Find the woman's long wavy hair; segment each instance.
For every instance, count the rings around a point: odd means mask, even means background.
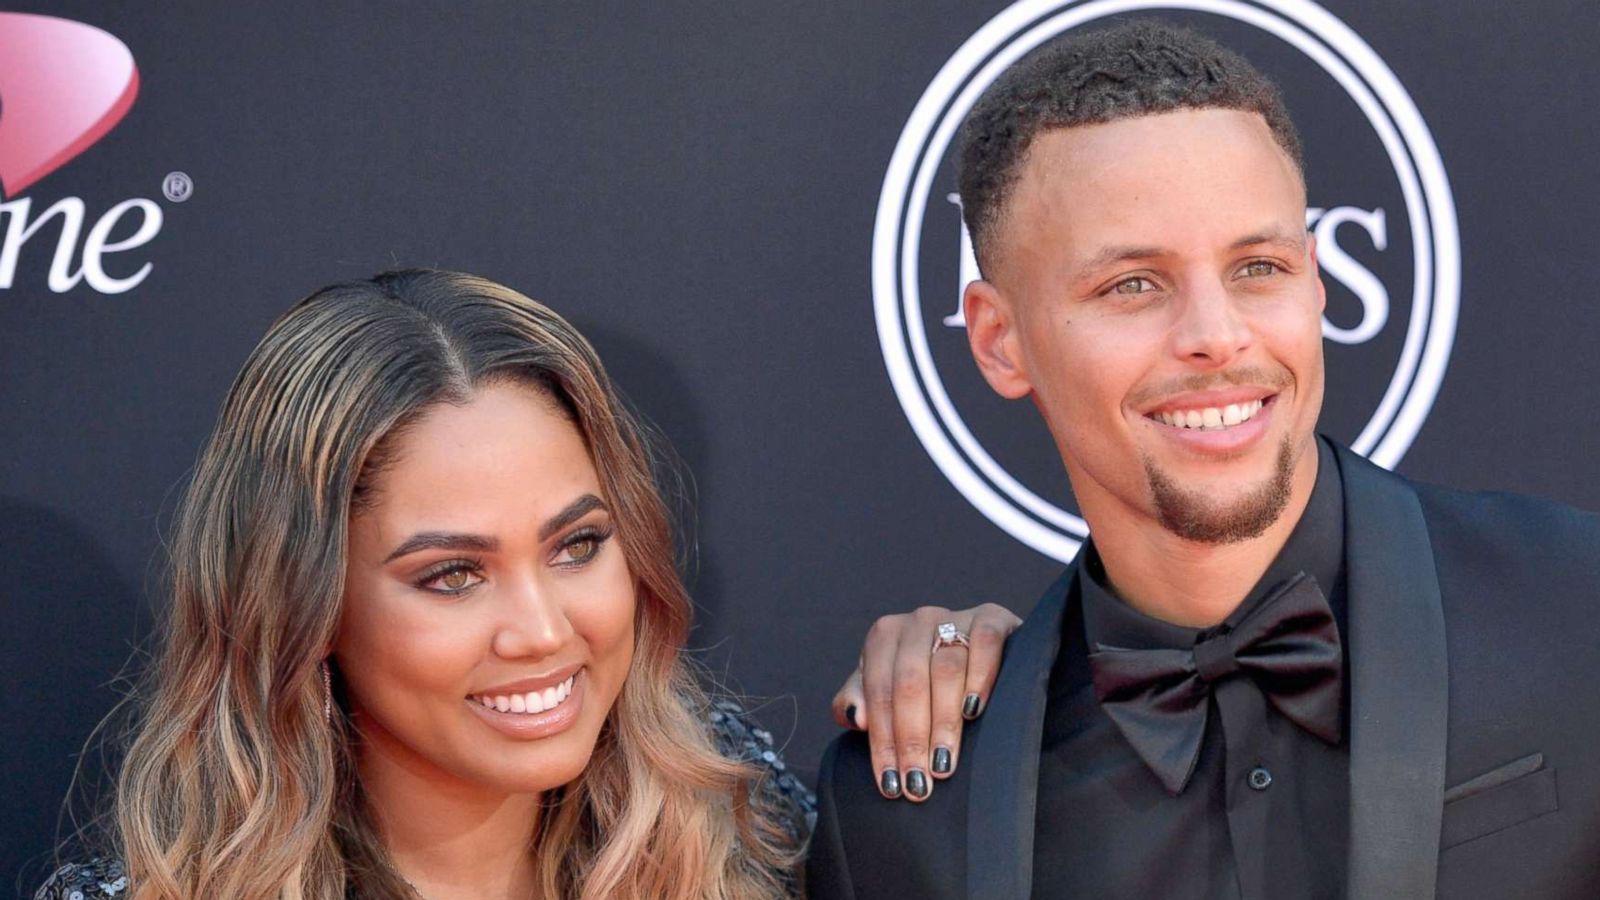
[[[327,288],[301,301],[273,324],[236,379],[177,516],[171,551],[171,605],[158,658],[140,695],[140,720],[117,780],[113,839],[126,864],[135,898],[231,898],[235,900],[411,896],[412,890],[393,868],[362,796],[353,746],[358,736],[345,716],[325,717],[321,665],[340,622],[349,514],[388,436],[435,403],[464,403],[477,386],[514,379],[547,392],[567,409],[587,443],[639,597],[633,664],[588,766],[575,782],[547,792],[532,848],[542,896],[565,898],[755,898],[782,896],[798,850],[760,803],[752,768],[721,756],[705,727],[707,698],[679,655],[689,625],[690,604],[676,570],[669,513],[656,486],[646,436],[620,402],[590,344],[555,312],[499,284],[456,272],[409,270]]]

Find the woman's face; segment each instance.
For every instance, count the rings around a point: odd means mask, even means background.
[[[351,516],[344,610],[334,652],[367,753],[380,752],[424,779],[446,778],[509,793],[536,792],[570,782],[584,769],[631,664],[636,593],[591,458],[577,429],[545,394],[512,382],[481,387],[466,405],[438,404],[393,437],[386,467],[377,473],[370,502]]]

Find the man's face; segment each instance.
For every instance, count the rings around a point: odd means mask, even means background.
[[[1094,529],[1150,521],[1191,541],[1221,543],[1254,537],[1277,519],[1293,492],[1308,492],[1315,473],[1313,433],[1323,394],[1321,323],[1324,295],[1304,217],[1304,190],[1299,175],[1258,114],[1213,109],[1189,110],[1042,133],[1033,140],[986,255],[988,280],[968,287],[966,308],[974,354],[992,386],[1007,397],[1032,396],[1051,429],[1084,515]]]

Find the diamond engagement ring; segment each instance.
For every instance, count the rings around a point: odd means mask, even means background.
[[[951,646],[970,647],[969,636],[960,630],[953,622],[946,622],[938,625],[936,635],[930,652],[935,653],[941,648]]]

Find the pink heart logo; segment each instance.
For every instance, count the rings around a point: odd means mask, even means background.
[[[113,128],[131,107],[138,93],[138,73],[130,49],[113,35],[89,25],[56,17],[18,13],[0,13],[0,187],[7,198],[16,196],[88,148]]]

